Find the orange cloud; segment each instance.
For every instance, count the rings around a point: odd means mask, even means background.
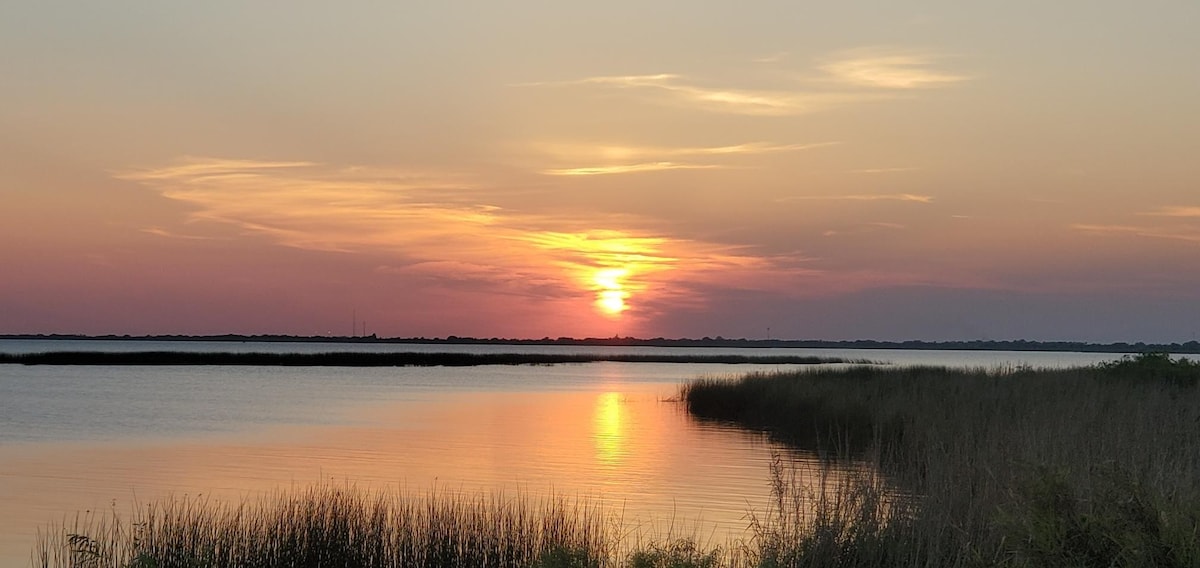
[[[1200,206],[1172,206],[1170,207],[1163,207],[1155,211],[1139,213],[1142,215],[1169,217],[1192,218],[1200,218]]]
[[[177,165],[131,171],[120,177],[141,182],[167,198],[192,205],[190,220],[228,224],[288,246],[325,251],[368,252],[393,257],[397,261],[380,269],[450,282],[470,281],[508,293],[526,293],[546,297],[579,297],[613,312],[639,313],[639,305],[649,300],[668,301],[693,285],[752,287],[798,273],[794,260],[759,256],[744,248],[625,228],[629,217],[591,215],[581,218],[526,214],[463,199],[477,188],[461,175],[362,168],[337,168],[305,162],[276,162],[190,158]],[[151,227],[145,230],[158,235],[172,235],[171,228]]]

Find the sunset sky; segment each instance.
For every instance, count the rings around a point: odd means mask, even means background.
[[[185,3],[14,1],[0,5],[0,333],[351,334],[353,322],[380,336],[579,336],[1189,341],[1200,328],[1200,1],[845,2],[246,2],[238,0]]]

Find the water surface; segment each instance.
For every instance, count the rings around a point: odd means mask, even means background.
[[[696,377],[801,368],[797,366],[602,362],[564,365],[400,368],[258,367],[100,367],[0,365],[0,566],[27,564],[36,528],[84,510],[111,510],[127,515],[133,504],[185,493],[233,501],[272,490],[327,480],[363,487],[423,492],[430,489],[581,496],[601,501],[634,528],[720,539],[745,531],[748,511],[764,511],[769,498],[771,453],[787,451],[755,433],[692,421],[673,399],[681,383]],[[528,346],[452,346],[198,342],[0,341],[1,352],[61,350],[163,350],[317,352],[337,350],[516,352],[797,354],[886,360],[904,364],[1068,366],[1112,359],[1113,355],[1070,353],[651,348]]]

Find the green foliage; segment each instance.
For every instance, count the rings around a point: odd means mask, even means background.
[[[1148,381],[1160,381],[1182,386],[1193,386],[1200,382],[1200,363],[1181,357],[1173,360],[1168,352],[1148,352],[1135,355],[1126,355],[1116,361],[1102,364],[1098,367],[1110,377]]]
[[[535,568],[600,568],[602,559],[596,556],[596,552],[582,547],[572,547],[556,546],[541,553],[534,565]]]
[[[626,563],[626,568],[715,568],[720,565],[719,551],[706,552],[699,550],[694,541],[683,539],[678,539],[665,544],[651,544],[646,549],[637,551],[630,555]]]
[[[1182,563],[1163,521],[1163,514],[1149,493],[1123,472],[1107,468],[1096,472],[1095,489],[1088,495],[1081,495],[1063,472],[1039,468],[1035,475],[1021,486],[1010,507],[1001,517],[1001,522],[1007,530],[1015,565],[1035,567],[1082,566],[1147,566],[1166,567],[1191,565]]]

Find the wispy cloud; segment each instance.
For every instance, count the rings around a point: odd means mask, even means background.
[[[788,57],[789,53],[787,52],[777,52],[772,54],[751,59],[752,62],[765,64],[772,63],[778,63]]]
[[[1163,207],[1157,210],[1153,211],[1139,213],[1140,215],[1153,216],[1187,218],[1200,218],[1200,206],[1172,206],[1168,207]]]
[[[541,172],[548,175],[572,176],[635,173],[682,169],[716,169],[732,167],[728,163],[713,162],[714,159],[766,154],[801,151],[838,144],[837,142],[828,142],[801,144],[774,144],[763,142],[754,142],[734,145],[705,147],[666,147],[549,143],[536,145],[539,151],[561,162],[601,162],[600,165],[546,169]],[[674,161],[687,158],[686,162]]]
[[[189,221],[219,223],[296,248],[370,254],[390,259],[382,270],[473,287],[478,294],[499,290],[536,297],[583,298],[585,308],[590,308],[592,294],[628,293],[632,307],[654,298],[666,302],[673,292],[699,284],[707,286],[746,286],[779,281],[799,268],[742,247],[673,236],[646,228],[630,229],[628,216],[526,214],[479,202],[464,201],[456,187],[468,188],[467,195],[478,195],[477,188],[457,174],[364,168],[340,168],[307,162],[275,162],[192,157],[168,166],[123,172],[119,177],[142,183],[166,198],[187,204],[193,209]],[[172,227],[145,228],[148,234],[178,236]]]
[[[670,106],[680,106],[718,112],[748,115],[767,116],[799,115],[819,111],[849,103],[880,98],[875,94],[856,92],[830,92],[822,91],[727,88],[704,86],[678,74],[651,74],[647,75],[598,76],[560,82],[523,83],[515,86],[556,86],[589,85],[620,89],[629,89],[658,94],[662,98],[658,102]]]
[[[929,52],[884,48],[866,48],[843,52],[819,67],[837,80],[854,85],[888,89],[924,89],[944,86],[969,80],[969,75],[939,69],[935,66],[945,57]]]
[[[882,230],[902,230],[907,229],[907,225],[891,222],[870,222],[863,223],[848,229],[826,230],[821,235],[825,237],[830,237],[861,234],[878,232]]]
[[[562,160],[584,160],[588,159],[619,160],[657,160],[667,158],[721,156],[753,155],[801,151],[837,145],[841,142],[833,141],[810,143],[778,144],[760,141],[732,145],[700,147],[693,146],[683,147],[621,145],[617,144],[582,144],[557,142],[536,144],[536,149],[541,152]]]
[[[116,174],[121,178],[141,181],[189,179],[195,181],[209,179],[214,176],[222,178],[251,175],[263,170],[304,168],[314,166],[314,163],[305,161],[273,161],[184,157],[180,162],[172,166],[134,170]]]
[[[851,170],[850,173],[874,174],[899,173],[919,171],[919,168],[913,167],[886,167],[884,168],[870,168]]]
[[[144,233],[166,238],[188,240],[224,240],[220,237],[208,236],[177,233],[160,227],[146,227],[139,230]]]
[[[659,171],[689,169],[715,169],[723,166],[708,164],[696,164],[669,162],[654,162],[650,163],[629,164],[606,166],[598,166],[544,170],[542,173],[547,175],[564,176],[583,176],[640,173]]]
[[[763,78],[772,88],[730,85],[676,73],[663,73],[591,76],[569,80],[516,83],[513,87],[589,87],[633,91],[645,100],[666,106],[754,116],[782,116],[801,115],[868,101],[876,101],[896,97],[888,91],[923,89],[941,87],[971,79],[971,75],[945,70],[939,67],[946,57],[935,52],[924,50],[873,47],[844,51],[833,55],[818,67],[825,77],[813,77],[811,72],[802,71],[780,86],[777,70]],[[761,64],[780,63],[788,54],[779,53],[751,60]],[[776,68],[772,66],[762,69],[763,73]]]
[[[856,201],[898,201],[924,203],[930,203],[935,199],[931,196],[905,193],[898,194],[861,194],[839,195],[807,196],[791,196],[780,199],[780,201],[815,200],[833,200]]]
[[[1072,229],[1095,234],[1122,234],[1142,237],[1184,241],[1191,242],[1200,242],[1200,231],[1180,231],[1162,228],[1125,225],[1079,224],[1072,224]]]

